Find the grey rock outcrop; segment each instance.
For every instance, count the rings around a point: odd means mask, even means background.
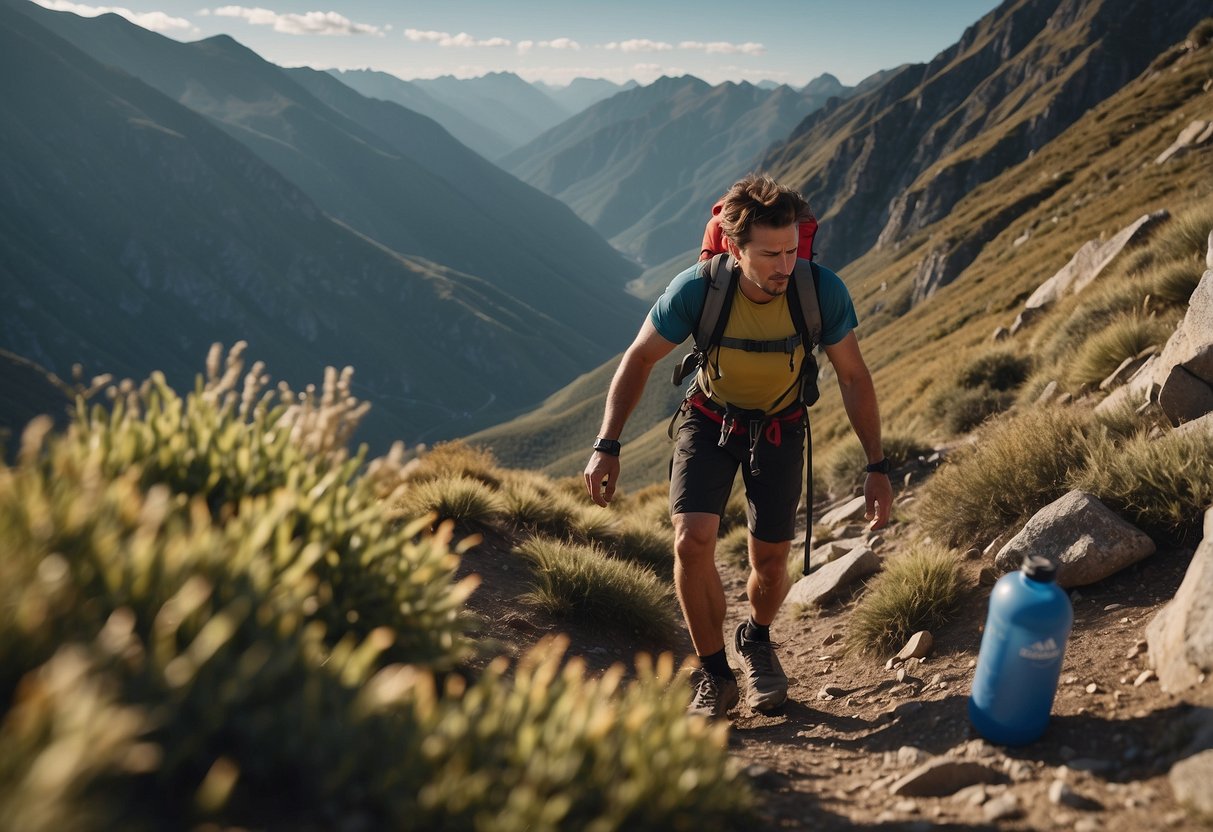
[[[1213,672],[1213,508],[1204,517],[1204,537],[1193,558],[1178,591],[1149,624],[1146,631],[1150,662],[1158,675],[1161,689],[1165,692],[1179,692],[1200,683],[1201,678]]]
[[[863,517],[866,509],[866,502],[864,496],[858,496],[845,503],[825,513],[820,520],[821,524],[828,526],[833,526]]]
[[[824,603],[840,594],[859,580],[878,571],[880,567],[880,558],[869,548],[865,546],[857,549],[839,559],[825,565],[797,581],[792,587],[785,600],[785,604],[801,604],[814,605]]]
[[[1026,554],[1044,555],[1058,564],[1057,583],[1064,587],[1081,586],[1099,581],[1152,554],[1156,546],[1146,534],[1120,518],[1092,495],[1079,491],[1071,491],[1035,514],[1019,533],[1000,550],[995,559],[996,566],[1004,573],[1018,568]]]
[[[1139,218],[1106,241],[1092,240],[1081,247],[1064,267],[1037,288],[1025,303],[1025,309],[1040,309],[1048,306],[1068,294],[1076,294],[1098,278],[1105,268],[1124,250],[1144,240],[1161,222],[1169,217],[1169,212],[1162,210]]]
[[[1158,402],[1174,425],[1198,418],[1213,410],[1213,267],[1205,272],[1189,300],[1189,307],[1182,322],[1165,346],[1155,365],[1154,381],[1160,385]]]
[[[1213,138],[1213,121],[1195,120],[1182,130],[1174,143],[1160,154],[1155,160],[1155,164],[1163,164],[1170,159],[1206,142]]]

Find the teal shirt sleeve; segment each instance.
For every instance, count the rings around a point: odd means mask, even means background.
[[[692,335],[702,312],[707,287],[698,274],[699,265],[695,264],[676,276],[652,307],[649,317],[659,335],[672,343],[679,344]]]
[[[819,265],[819,298],[822,316],[822,345],[831,346],[838,343],[859,325],[853,302],[848,290],[840,277],[831,270]]]
[[[698,263],[676,276],[651,309],[649,317],[659,335],[672,343],[680,344],[693,334],[703,308],[706,290],[703,279],[698,276]],[[859,325],[850,293],[841,278],[831,270],[818,264],[819,280],[818,288],[822,319],[822,344],[828,347],[837,343]]]

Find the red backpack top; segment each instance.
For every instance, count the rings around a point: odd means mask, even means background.
[[[706,225],[699,260],[709,260],[713,255],[726,252],[725,238],[720,225],[720,214],[723,204],[723,198],[714,204],[711,217]],[[817,221],[811,213],[799,223],[799,235],[798,258],[813,260],[813,244],[818,225]]]

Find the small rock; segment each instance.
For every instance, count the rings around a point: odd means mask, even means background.
[[[1095,694],[1101,691],[1097,683],[1091,683],[1086,686],[1085,690],[1089,694]]]
[[[905,682],[908,676],[905,668],[903,667],[896,670],[896,678],[898,682]]]
[[[1131,659],[1141,655],[1147,651],[1148,643],[1144,640],[1140,640],[1126,653],[1126,658]]]
[[[1101,822],[1093,818],[1082,818],[1075,823],[1074,828],[1074,832],[1101,832],[1102,825]]]
[[[981,809],[986,822],[994,822],[1018,817],[1021,813],[1018,797],[1011,793],[1007,793],[985,803]]]
[[[985,803],[989,798],[987,787],[983,784],[978,784],[961,789],[952,796],[953,801],[972,806],[979,806]]]
[[[1124,606],[1119,603],[1112,603],[1103,607],[1103,611],[1107,612],[1116,610],[1120,609]]]
[[[914,800],[898,800],[892,807],[895,812],[906,814],[910,814],[917,813],[918,809],[917,803]]]
[[[1050,802],[1056,805],[1064,805],[1070,808],[1086,811],[1096,810],[1102,808],[1098,803],[1077,793],[1066,783],[1062,780],[1054,780],[1049,787],[1048,796]]]
[[[841,634],[837,632],[833,632],[825,637],[822,643],[822,646],[829,646],[837,642],[842,638]]]
[[[1000,776],[992,769],[979,763],[963,761],[948,757],[933,759],[916,768],[890,786],[890,792],[895,795],[940,797],[953,794],[963,788],[979,783],[995,782]]]
[[[756,785],[760,787],[769,789],[776,788],[780,785],[783,778],[779,773],[766,766],[757,763],[746,766],[743,773]]]
[[[892,657],[886,662],[885,667],[886,670],[892,670],[898,667],[903,663],[902,660],[896,657]]]
[[[974,547],[969,549],[965,552],[965,558],[972,560],[980,560],[982,557],[982,550],[978,548]]]
[[[1134,680],[1133,684],[1136,688],[1146,683],[1157,679],[1157,674],[1152,670],[1148,669],[1141,672]]]
[[[922,764],[927,761],[930,757],[928,753],[918,748],[911,746],[903,746],[897,751],[896,760],[898,765],[904,768],[912,768]]]
[[[978,580],[979,585],[984,586],[992,586],[997,582],[999,575],[997,571],[990,567],[985,567],[980,570]]]
[[[898,658],[906,659],[915,658],[921,658],[928,655],[933,645],[933,638],[930,632],[924,631],[919,631],[910,637],[907,643],[897,655]]]
[[[1014,782],[1022,782],[1031,779],[1035,775],[1031,765],[1023,761],[1013,761],[1008,765],[1007,770],[1008,774]]]
[[[1078,682],[1078,678],[1073,675],[1067,675],[1062,681],[1062,685],[1072,685]]]

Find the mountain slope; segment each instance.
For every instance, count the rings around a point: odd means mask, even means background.
[[[576,77],[566,86],[551,85],[541,82],[533,82],[533,86],[537,87],[560,105],[571,116],[576,115],[591,106],[620,92],[635,88],[638,84],[633,80],[620,84],[601,78]]]
[[[354,365],[359,394],[375,402],[365,437],[377,443],[456,435],[539,400],[561,376],[572,378],[606,349],[578,325],[553,316],[485,279],[391,250],[325,215],[307,195],[211,122],[124,72],[102,66],[6,3],[0,5],[0,94],[6,111],[0,129],[0,310],[0,346],[62,375],[78,360],[92,373],[107,371],[140,379],[155,368],[188,387],[212,342],[251,341],[251,353],[297,387],[318,380],[324,365]]]
[[[462,112],[437,99],[416,85],[385,72],[370,70],[327,70],[338,80],[365,96],[395,103],[434,120],[470,149],[489,159],[500,157],[512,149],[513,144],[493,127],[469,117]]]
[[[503,167],[566,203],[617,247],[650,264],[665,260],[698,243],[709,206],[736,178],[752,168],[756,159],[772,143],[783,138],[804,115],[825,104],[829,97],[815,92],[801,93],[784,86],[768,91],[747,83],[710,86],[696,77],[663,78],[650,85],[618,94],[594,106],[500,160]]]
[[[823,221],[819,247],[829,262],[841,267],[874,245],[891,246],[910,233],[946,216],[959,199],[1047,144],[1092,107],[1141,72],[1156,54],[1184,36],[1208,10],[1207,3],[1189,0],[1169,4],[1165,14],[1145,0],[1008,0],[964,33],[960,41],[925,65],[905,66],[877,89],[808,116],[785,143],[766,155],[762,166],[809,194]]]
[[[497,72],[470,79],[459,79],[452,76],[443,76],[432,79],[413,79],[412,84],[473,120],[494,130],[505,138],[511,150],[521,146],[569,117],[572,112],[541,91],[511,72]]]
[[[1177,215],[1192,207],[1213,205],[1213,144],[1207,143],[1160,166],[1155,160],[1195,118],[1213,117],[1213,21],[1208,21],[1203,40],[1180,37],[1135,78],[1086,113],[1030,157],[960,198],[946,217],[907,237],[899,247],[872,248],[842,272],[857,305],[862,350],[874,374],[886,432],[944,441],[953,438],[939,426],[931,401],[941,395],[955,394],[954,380],[959,367],[991,350],[991,332],[1009,326],[1031,292],[1063,266],[1087,241],[1110,235],[1144,214],[1164,208]],[[669,451],[664,421],[649,414],[629,422],[626,477],[629,486],[663,480]],[[967,239],[983,240],[956,278],[915,307],[909,303],[924,262],[934,249]],[[582,455],[539,452],[525,462],[559,475],[579,471],[601,411],[590,405],[593,420],[568,426],[575,438],[553,437],[552,448],[581,448]],[[824,380],[822,401],[812,409],[813,436],[820,452],[851,433],[839,397]],[[478,434],[512,460],[523,419]],[[562,396],[555,393],[542,409],[523,418],[535,422],[560,417]],[[1014,354],[1033,357],[1034,340],[1050,334],[1029,332],[1005,347]],[[656,371],[645,394],[659,397],[667,386]],[[606,386],[614,360],[590,377]]]

